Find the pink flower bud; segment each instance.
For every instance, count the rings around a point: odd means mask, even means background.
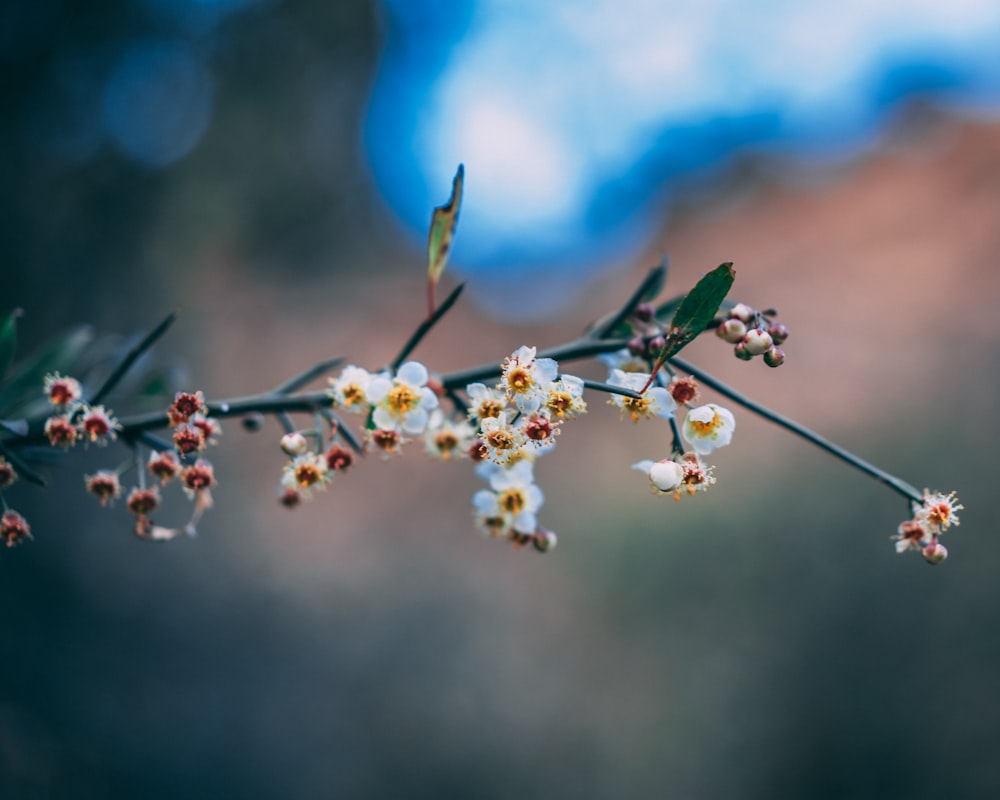
[[[774,368],[779,366],[784,363],[785,357],[784,351],[781,348],[773,347],[764,353],[763,359],[767,366]]]
[[[752,319],[754,315],[753,309],[746,304],[742,303],[737,303],[729,312],[730,318],[737,319],[748,324]]]
[[[788,337],[789,331],[785,325],[778,323],[770,324],[768,329],[773,341],[775,345],[782,345]]]
[[[948,554],[947,549],[935,538],[932,542],[924,547],[922,551],[922,555],[928,563],[936,565],[941,563],[947,558]]]
[[[773,345],[773,340],[768,332],[760,328],[754,328],[749,330],[743,338],[742,343],[745,345],[746,349],[752,356],[761,355],[771,349]]]
[[[284,435],[280,441],[280,448],[287,456],[294,457],[300,455],[305,452],[308,446],[308,442],[303,434],[299,432],[293,432]]]
[[[745,342],[741,341],[735,345],[734,352],[735,355],[738,359],[747,361],[752,360],[753,354],[748,349]]]
[[[745,323],[739,319],[731,318],[720,323],[716,330],[717,336],[727,342],[735,344],[741,341],[747,332],[747,328]]]

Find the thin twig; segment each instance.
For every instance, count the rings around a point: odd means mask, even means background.
[[[336,368],[346,360],[342,357],[337,357],[320,362],[314,365],[276,387],[273,391],[277,394],[288,395],[298,390],[315,379]]]
[[[125,375],[135,362],[139,358],[167,331],[177,318],[179,309],[172,312],[136,345],[131,349],[122,361],[93,396],[90,400],[91,405],[97,405],[103,398],[109,394]]]
[[[430,316],[419,325],[396,357],[390,364],[390,368],[394,373],[418,345],[424,337],[454,304],[464,289],[465,283],[458,285],[434,311]]]
[[[682,360],[674,357],[669,359],[677,368],[690,374],[717,392],[768,420],[805,439],[821,449],[882,482],[900,494],[917,503],[922,502],[923,494],[911,485],[862,459],[849,451],[831,442],[808,428],[746,397],[719,380]]]
[[[29,466],[15,453],[5,446],[0,441],[0,452],[11,464],[19,475],[29,482],[39,486],[45,486],[46,482],[44,478],[36,472]]]

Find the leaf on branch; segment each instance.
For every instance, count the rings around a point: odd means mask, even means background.
[[[438,281],[446,266],[452,241],[456,227],[461,204],[464,180],[464,165],[460,164],[453,180],[451,194],[447,203],[434,209],[428,239],[428,261],[429,303],[428,316],[434,313],[434,292]]]
[[[661,362],[677,353],[708,327],[733,284],[735,274],[731,262],[726,262],[705,275],[683,299],[675,312],[668,331],[665,345],[658,358]]]
[[[15,309],[0,316],[0,382],[4,379],[9,368],[13,361],[16,345],[16,320],[22,313],[21,309]]]
[[[642,287],[642,291],[636,303],[651,303],[655,300],[662,290],[666,282],[669,271],[669,260],[665,255],[658,266],[651,271],[649,281]]]
[[[90,326],[81,326],[47,345],[33,350],[14,364],[9,377],[0,392],[0,417],[29,416],[43,412],[48,405],[41,389],[44,375],[55,372],[69,373],[86,349],[94,341],[94,334]]]
[[[0,427],[1,427],[19,436],[23,437],[28,435],[29,427],[26,419],[8,420],[0,419]]]

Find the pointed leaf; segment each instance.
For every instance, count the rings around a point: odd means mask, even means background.
[[[428,242],[428,276],[432,287],[436,284],[446,265],[452,240],[456,227],[461,204],[464,180],[464,165],[460,164],[453,180],[451,194],[447,203],[433,210]]]
[[[45,375],[53,372],[70,373],[86,349],[95,340],[91,327],[80,326],[47,345],[35,349],[21,358],[13,365],[9,377],[0,390],[0,417],[9,418],[22,415],[29,417],[44,410],[47,406],[42,386]]]
[[[0,382],[4,379],[13,360],[16,346],[16,319],[22,314],[21,309],[15,309],[0,316]]]
[[[735,274],[731,262],[726,262],[704,276],[681,302],[674,315],[660,359],[666,359],[678,352],[700,334],[710,324],[733,284]]]

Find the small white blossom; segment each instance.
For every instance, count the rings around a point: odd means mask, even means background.
[[[735,427],[735,419],[731,411],[711,403],[690,410],[686,416],[682,430],[683,436],[695,453],[704,455],[730,443]]]
[[[570,419],[587,412],[587,405],[583,399],[584,381],[578,377],[570,375],[563,375],[555,383],[550,384],[543,401],[542,406],[549,415],[559,420]]]
[[[355,413],[367,413],[369,408],[368,388],[374,377],[385,377],[385,373],[373,375],[363,368],[351,365],[344,368],[338,377],[330,379],[329,395],[333,398],[337,406]]]
[[[431,415],[424,437],[426,451],[433,457],[448,460],[454,458],[465,458],[472,442],[476,435],[476,429],[466,420],[451,420],[445,417],[440,409],[436,409]]]
[[[479,527],[488,529],[491,533],[498,528],[509,530],[525,535],[533,534],[538,526],[536,514],[545,500],[541,489],[533,482],[533,468],[531,462],[523,461],[508,469],[498,469],[491,471],[489,477],[490,489],[479,490],[472,498]]]
[[[469,418],[479,420],[498,417],[507,406],[507,400],[505,394],[498,389],[488,387],[480,382],[467,385],[466,390],[470,401]]]
[[[410,434],[422,434],[427,425],[430,412],[438,406],[438,398],[431,389],[426,386],[429,376],[426,368],[417,361],[403,363],[393,378],[383,375],[373,377],[367,389],[368,400],[374,407],[372,419],[374,425],[383,430],[401,430]]]
[[[636,355],[628,349],[628,347],[611,353],[607,353],[598,355],[598,359],[604,363],[609,369],[609,375],[616,370],[618,370],[628,373],[648,373],[649,366],[646,360]]]
[[[670,418],[676,408],[676,402],[665,388],[653,385],[649,387],[638,399],[618,394],[611,395],[609,402],[622,410],[623,416],[627,416],[635,422],[644,417],[649,418],[655,417]],[[646,385],[650,377],[649,373],[627,373],[619,369],[613,369],[607,382],[611,385],[626,388],[638,392]]]
[[[958,511],[964,509],[964,506],[958,503],[954,491],[947,495],[925,489],[923,501],[915,516],[915,520],[924,525],[931,534],[941,534],[953,525],[959,525]]]
[[[522,346],[504,361],[501,382],[499,386],[520,411],[529,413],[537,409],[544,399],[550,385],[558,376],[558,363],[550,358],[537,358],[535,347]]]
[[[528,442],[527,437],[521,429],[510,422],[509,413],[505,411],[497,418],[492,417],[483,419],[480,426],[480,433],[479,437],[485,446],[487,458],[499,464],[507,464]]]

